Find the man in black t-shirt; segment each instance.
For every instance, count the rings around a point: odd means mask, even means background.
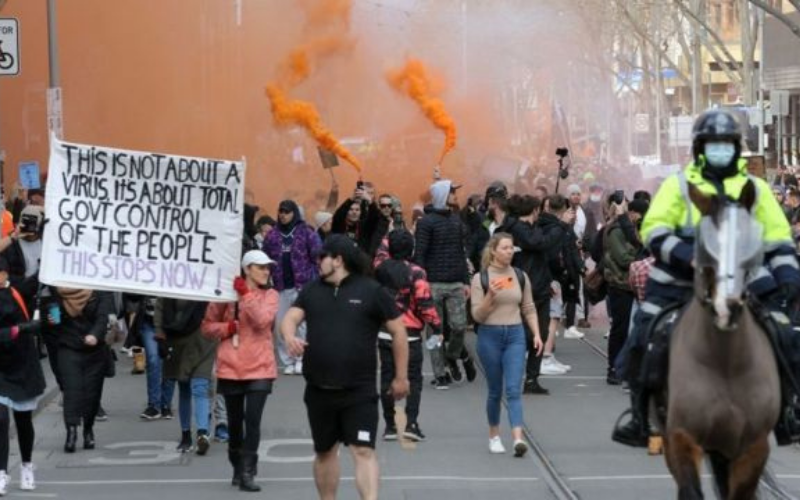
[[[396,399],[403,399],[409,393],[407,334],[394,300],[376,281],[363,275],[368,262],[355,242],[343,235],[330,235],[323,245],[319,265],[319,279],[307,285],[287,313],[280,327],[289,354],[303,357],[303,374],[307,383],[304,397],[316,454],[314,468],[315,481],[321,498],[334,498],[339,480],[338,448],[340,442],[349,447],[355,464],[356,485],[362,499],[378,498],[379,468],[374,450],[378,423],[377,365],[376,348],[379,330],[387,331],[392,335],[395,376],[390,389]],[[307,327],[306,341],[296,337],[297,328],[305,320]]]

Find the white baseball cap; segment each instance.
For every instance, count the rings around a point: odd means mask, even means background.
[[[275,261],[269,258],[267,254],[260,250],[251,250],[246,252],[242,259],[241,266],[244,269],[251,265],[264,265],[275,264]]]

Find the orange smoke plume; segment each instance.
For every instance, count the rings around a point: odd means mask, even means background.
[[[435,126],[445,133],[445,143],[439,159],[439,164],[446,154],[456,146],[456,129],[455,122],[446,110],[443,102],[434,96],[440,91],[439,86],[428,74],[427,70],[421,61],[414,59],[409,59],[404,67],[400,70],[390,71],[387,75],[387,80],[396,90],[407,95],[416,101],[427,118],[432,121]]]
[[[339,142],[333,134],[324,125],[316,109],[312,103],[299,100],[290,100],[282,89],[276,85],[267,85],[266,92],[272,106],[272,111],[275,122],[280,125],[286,125],[295,124],[304,127],[320,145],[332,151],[338,156],[349,162],[360,172],[361,167],[357,159],[345,148]]]
[[[305,32],[310,33],[327,28],[332,29],[334,33],[316,36],[292,50],[280,69],[277,83],[267,84],[266,93],[270,101],[274,120],[277,125],[300,125],[322,146],[330,150],[351,164],[360,172],[361,167],[358,161],[345,147],[341,145],[332,132],[325,127],[317,110],[311,102],[289,99],[288,92],[308,79],[313,73],[318,60],[351,49],[355,42],[351,37],[347,36],[352,0],[325,0],[312,2],[305,0],[300,3],[305,10],[306,18]]]

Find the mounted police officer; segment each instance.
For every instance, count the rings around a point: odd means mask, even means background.
[[[780,305],[795,304],[800,292],[800,271],[787,220],[765,181],[747,174],[745,159],[741,159],[741,128],[736,119],[728,112],[721,110],[710,110],[699,116],[693,127],[693,162],[682,171],[667,178],[655,196],[641,227],[641,238],[656,260],[647,280],[645,297],[624,350],[618,359],[618,369],[630,383],[632,418],[627,424],[615,427],[612,440],[631,446],[646,446],[648,441],[647,404],[643,394],[641,370],[649,327],[653,319],[667,306],[677,303],[686,303],[693,295],[694,230],[702,216],[688,196],[690,184],[706,195],[724,194],[736,200],[749,179],[754,183],[758,194],[752,212],[754,217],[763,227],[764,265],[748,282],[748,291],[773,308]]]

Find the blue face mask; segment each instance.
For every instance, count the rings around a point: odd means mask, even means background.
[[[726,168],[730,166],[736,153],[735,145],[729,142],[715,142],[713,143],[707,143],[704,148],[704,155],[709,166],[713,168]]]

